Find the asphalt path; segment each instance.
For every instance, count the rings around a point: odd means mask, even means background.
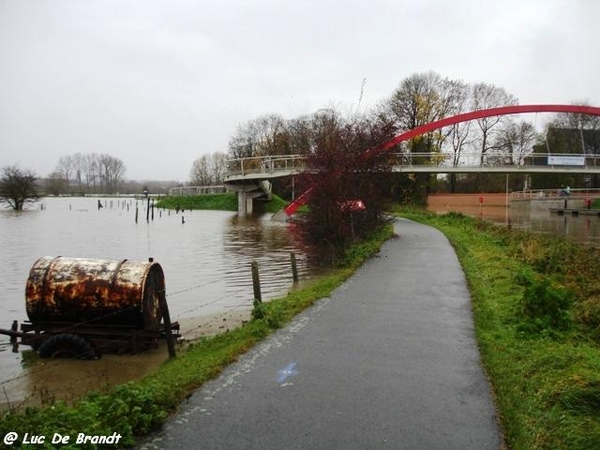
[[[328,298],[320,300],[285,327],[258,345],[225,370],[218,378],[206,384],[182,405],[179,414],[168,421],[162,430],[140,445],[138,449],[409,449],[480,450],[501,448],[501,437],[488,382],[480,365],[480,358],[474,335],[470,298],[463,272],[452,248],[445,236],[433,228],[402,219],[394,223],[398,237],[387,242],[378,256],[370,260]]]

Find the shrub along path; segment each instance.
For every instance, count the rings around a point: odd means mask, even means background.
[[[398,237],[387,242],[378,256],[369,261],[327,299],[321,300],[226,369],[219,377],[203,386],[183,405],[179,414],[168,422],[160,433],[151,437],[138,447],[143,449],[234,448],[362,449],[366,448],[489,449],[498,449],[502,443],[489,386],[481,368],[474,336],[470,299],[464,276],[452,247],[441,233],[433,228],[402,219],[395,224]]]

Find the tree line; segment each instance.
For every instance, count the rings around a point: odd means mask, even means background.
[[[501,87],[483,82],[471,84],[429,71],[412,75],[401,81],[391,95],[363,114],[351,113],[344,114],[336,107],[322,109],[313,114],[287,120],[278,114],[266,114],[238,126],[229,141],[227,158],[242,158],[275,155],[308,155],[315,150],[315,141],[321,132],[322,116],[325,112],[336,116],[340,125],[365,119],[382,133],[395,135],[444,118],[471,111],[518,104],[518,99]],[[546,136],[549,129],[570,128],[600,131],[600,118],[578,114],[558,114],[546,124],[545,132],[537,133],[534,123],[509,116],[488,117],[454,125],[428,133],[401,144],[393,151],[400,152],[440,154],[455,167],[464,162],[466,158],[475,159],[482,165],[522,164],[535,145],[547,147]],[[454,174],[444,177],[424,175],[403,175],[396,189],[411,195],[413,200],[422,202],[427,191],[446,190],[451,192],[496,190],[504,184],[504,177],[486,174]],[[555,140],[550,151],[556,153],[573,153],[573,147]],[[512,177],[513,189],[522,188],[525,177]],[[435,163],[437,158],[433,157],[424,162]],[[591,151],[600,154],[600,145]],[[540,183],[544,177],[536,177]]]
[[[267,114],[240,125],[230,139],[227,156],[232,159],[282,155],[305,155],[308,170],[296,177],[298,191],[305,192],[309,207],[296,228],[306,241],[325,251],[320,255],[322,261],[340,262],[353,243],[366,237],[385,221],[385,210],[391,199],[406,203],[425,205],[428,193],[436,190],[481,192],[505,190],[505,177],[492,174],[468,174],[441,176],[426,174],[389,173],[386,169],[390,154],[364,153],[397,135],[423,125],[466,112],[518,104],[518,99],[503,88],[487,83],[471,84],[441,76],[434,72],[415,73],[402,81],[389,97],[364,113],[354,111],[343,113],[335,107],[321,109],[313,114],[286,120],[277,114]],[[482,165],[522,164],[535,145],[550,145],[544,134],[538,134],[533,123],[508,116],[495,116],[453,125],[423,135],[397,145],[391,152],[423,155],[420,164],[435,164],[442,159],[457,167],[468,158]],[[547,126],[547,130],[576,126],[580,129],[600,130],[600,119],[581,115],[559,114]],[[553,153],[574,153],[567,143],[553,138]],[[512,175],[511,190],[524,187],[525,177]],[[281,185],[274,189],[280,194],[290,186]],[[591,152],[600,154],[600,146]]]
[[[113,194],[119,192],[126,168],[124,164],[120,159],[107,154],[89,153],[91,154],[76,153],[74,154],[60,157],[56,167],[43,184],[32,170],[22,168],[17,165],[5,166],[0,169],[0,203],[7,203],[9,207],[15,210],[22,210],[25,204],[36,200],[40,197],[42,192],[51,195],[96,193],[101,194]]]
[[[55,171],[50,174],[48,178],[47,186],[51,192],[68,192],[75,189],[78,193],[94,193],[113,194],[119,192],[119,188],[126,170],[124,163],[120,159],[105,153],[101,154],[95,153],[75,153],[70,155],[60,156]]]

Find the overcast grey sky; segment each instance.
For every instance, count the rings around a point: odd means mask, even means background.
[[[370,108],[390,95],[402,80],[414,73],[432,70],[444,77],[495,84],[519,98],[520,104],[586,102],[600,107],[600,27],[600,1],[594,0],[347,0],[194,0],[0,0],[0,166],[18,164],[44,176],[54,170],[60,156],[81,152],[107,153],[123,160],[127,168],[126,179],[187,181],[193,161],[203,154],[227,150],[227,144],[238,125],[266,113],[278,113],[290,119],[336,104],[342,111],[356,108],[363,78],[366,82],[361,108]]]

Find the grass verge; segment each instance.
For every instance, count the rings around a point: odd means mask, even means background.
[[[556,449],[585,450],[600,447],[600,286],[596,272],[600,262],[599,251],[559,238],[543,236],[527,232],[514,231],[458,214],[437,215],[405,210],[399,215],[435,226],[447,236],[456,250],[470,287],[476,332],[483,363],[492,384],[507,447],[514,450]]]
[[[319,299],[327,296],[346,279],[369,257],[378,251],[384,241],[392,235],[393,229],[390,224],[373,233],[370,240],[358,245],[349,253],[344,266],[296,291],[284,297],[263,304],[260,309],[260,316],[242,327],[214,337],[202,339],[188,346],[174,359],[166,362],[154,373],[141,380],[124,384],[107,394],[92,392],[71,406],[59,401],[42,408],[28,408],[24,411],[16,411],[5,413],[0,422],[0,437],[9,431],[23,434],[52,436],[56,433],[72,436],[82,433],[89,435],[111,435],[116,432],[122,436],[118,447],[126,447],[135,444],[135,437],[145,435],[159,427],[169,414],[175,411],[182,400],[208,380],[218,375],[224,368],[257,343],[292,319],[297,314]],[[104,448],[101,444],[91,444],[84,446],[74,444],[61,446],[61,449]],[[54,448],[48,443],[34,448]],[[105,448],[116,448],[114,444]]]
[[[186,210],[212,210],[237,211],[237,194],[229,192],[229,193],[201,195],[196,195],[174,196],[161,198],[155,205],[160,208]],[[271,200],[267,202],[255,201],[255,208],[257,212],[266,212],[275,213],[287,205],[286,201],[273,194]]]

